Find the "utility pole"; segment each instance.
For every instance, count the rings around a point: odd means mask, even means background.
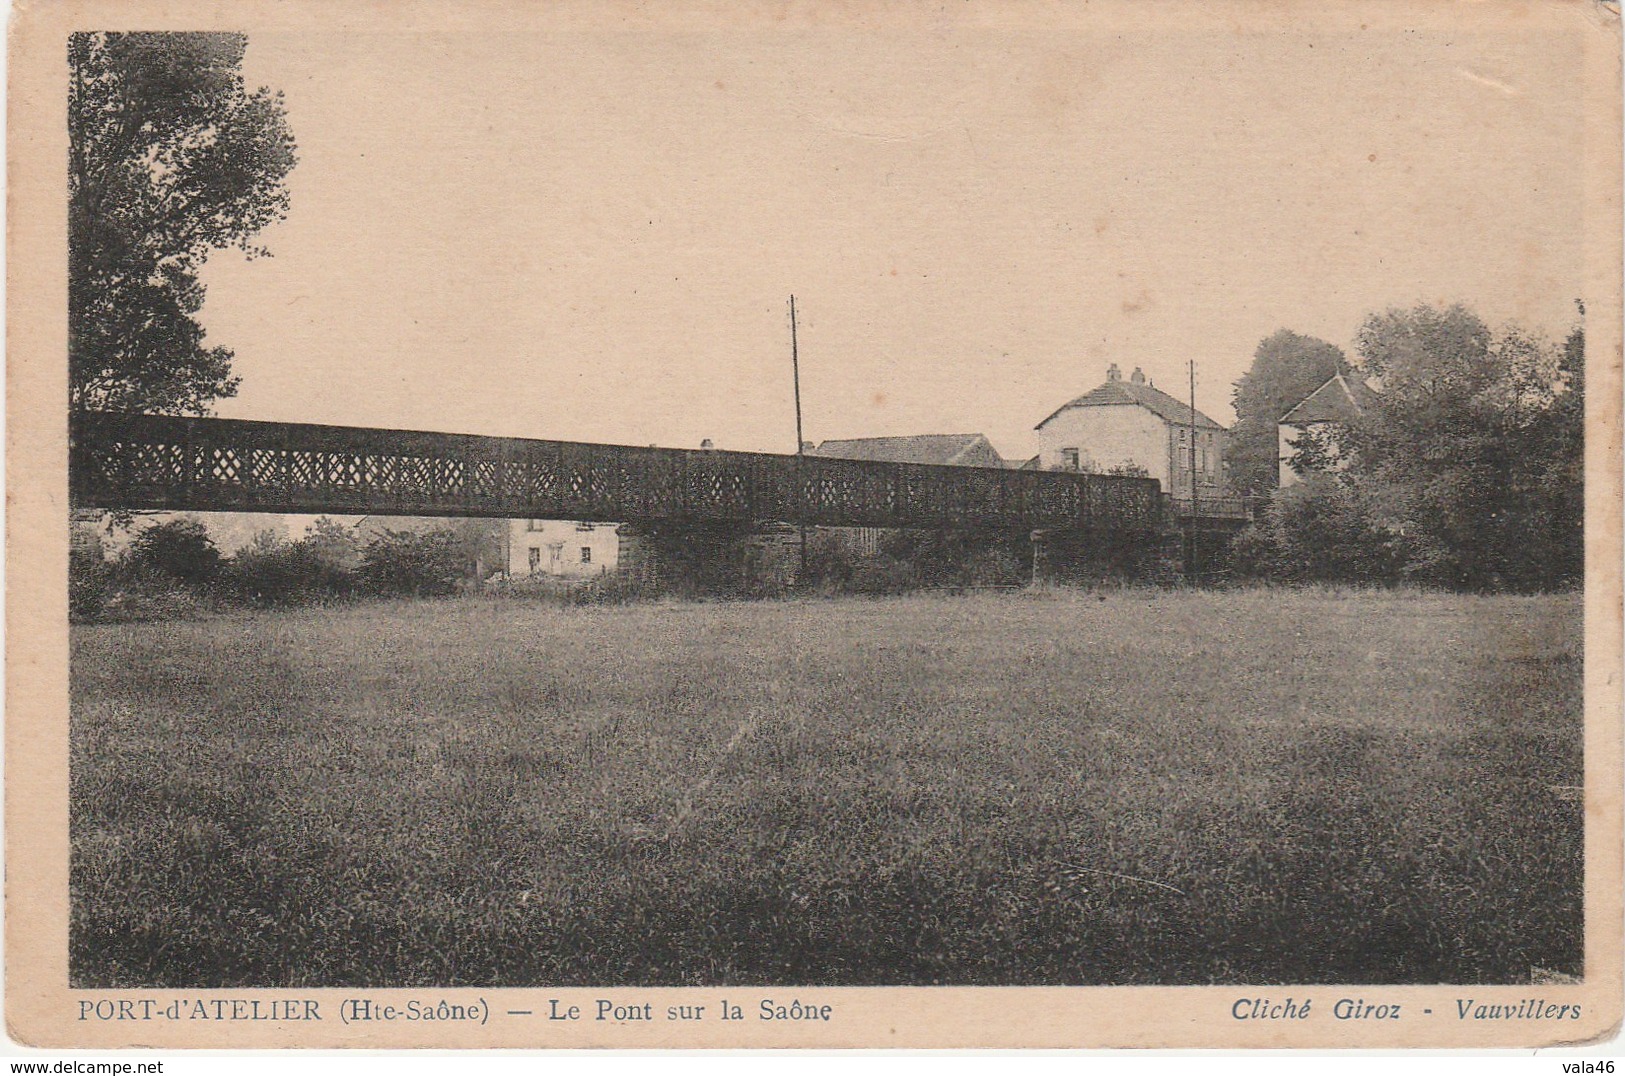
[[[805,492],[801,462],[804,455],[803,427],[800,388],[795,298],[792,293],[789,300],[794,396],[796,420],[796,453],[797,507],[799,538],[799,562],[798,583],[805,581],[807,556],[806,545],[806,515]]]
[[[1194,580],[1199,580],[1199,532],[1198,513],[1197,426],[1196,419],[1194,358],[1189,360],[1190,421],[1190,435],[1191,517],[1190,533],[1191,543],[1191,573]]]
[[[803,434],[801,401],[799,383],[799,370],[795,299],[792,293],[789,299],[794,395],[796,422],[796,455],[800,457],[803,453]]]

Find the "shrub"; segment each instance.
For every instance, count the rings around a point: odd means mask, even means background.
[[[199,521],[184,517],[150,526],[135,536],[130,548],[114,561],[105,559],[99,536],[77,533],[69,551],[69,616],[74,622],[119,622],[170,619],[203,615],[214,608],[214,590],[221,574],[222,558]]]
[[[808,535],[805,574],[801,577],[804,588],[826,596],[841,594],[894,594],[906,592],[913,584],[913,571],[909,564],[883,552],[867,552],[838,532],[818,531]]]
[[[1251,536],[1241,549],[1277,578],[1310,582],[1389,583],[1400,581],[1406,566],[1424,562],[1419,549],[1405,546],[1400,537],[1380,525],[1374,507],[1354,488],[1334,476],[1313,475],[1302,482],[1278,491],[1265,515],[1260,535]]]
[[[131,622],[190,618],[204,615],[214,610],[215,604],[210,590],[190,587],[176,578],[141,564],[131,556],[127,555],[108,567],[107,582],[99,607],[85,612],[84,619],[105,622]]]
[[[99,617],[112,587],[114,570],[104,557],[100,540],[93,543],[76,542],[70,547],[69,570],[69,613],[71,621],[92,620]]]
[[[422,533],[386,530],[370,542],[364,551],[359,571],[360,584],[369,592],[384,596],[442,596],[457,593],[466,574],[466,560],[463,540],[451,529],[440,529]]]
[[[646,551],[643,558],[659,581],[661,590],[670,596],[691,597],[751,594],[754,587],[768,585],[763,578],[770,566],[759,551],[752,551],[752,531],[748,525],[694,522],[677,525],[647,525],[641,528],[637,539]]]
[[[195,519],[183,517],[148,527],[135,537],[128,555],[129,566],[138,573],[151,573],[193,588],[208,588],[218,579],[222,566],[222,558],[202,523]]]
[[[586,578],[570,578],[541,574],[496,579],[485,582],[480,589],[483,594],[494,598],[508,598],[564,606],[615,605],[660,598],[668,595],[664,585],[654,578],[618,571],[610,571]]]
[[[1016,540],[1008,535],[951,530],[906,530],[894,532],[882,545],[882,554],[908,565],[915,586],[934,587],[1019,585],[1027,581],[1023,566],[1027,559]]]
[[[361,551],[353,531],[339,522],[324,516],[317,519],[307,527],[303,541],[327,568],[351,574],[359,567],[361,560]]]
[[[569,603],[577,605],[621,605],[663,597],[662,589],[653,581],[626,573],[608,572],[592,578],[574,583],[565,592]]]
[[[1248,580],[1270,579],[1279,573],[1277,548],[1269,529],[1255,521],[1231,538],[1228,548],[1228,562],[1234,578]]]
[[[228,592],[237,599],[261,605],[290,604],[348,596],[355,590],[354,575],[342,567],[310,538],[290,542],[265,534],[241,550],[226,563],[222,580]]]

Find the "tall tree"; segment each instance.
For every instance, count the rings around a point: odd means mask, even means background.
[[[1576,301],[1580,320],[1567,336],[1558,358],[1555,398],[1534,422],[1529,439],[1531,450],[1525,466],[1527,483],[1534,492],[1536,521],[1540,533],[1533,536],[1540,545],[1545,573],[1540,583],[1548,588],[1580,581],[1584,576],[1585,353],[1584,304]]]
[[[1283,415],[1336,374],[1349,372],[1349,364],[1342,350],[1325,341],[1282,329],[1263,340],[1256,349],[1253,365],[1234,385],[1233,404],[1237,417],[1229,440],[1230,485],[1239,492],[1258,495],[1275,489],[1278,483],[1278,422]]]
[[[1442,309],[1424,305],[1370,316],[1358,336],[1362,369],[1381,382],[1382,393],[1347,434],[1353,462],[1347,474],[1377,506],[1386,526],[1405,536],[1411,575],[1461,589],[1537,588],[1552,585],[1562,574],[1553,557],[1550,513],[1558,495],[1552,484],[1569,450],[1550,429],[1553,411],[1574,389],[1565,381],[1559,349],[1513,325],[1493,332],[1476,314],[1459,304]]]
[[[241,66],[247,42],[243,34],[147,32],[139,33],[74,33],[69,39],[69,337],[70,407],[202,415],[213,400],[236,393],[229,348],[204,345],[204,331],[195,318],[205,298],[199,271],[210,252],[235,247],[251,258],[269,253],[251,240],[263,227],[286,216],[290,200],[283,181],[297,161],[281,94],[245,88]]]

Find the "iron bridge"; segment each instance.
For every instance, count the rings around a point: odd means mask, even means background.
[[[863,461],[728,451],[652,448],[384,429],[111,412],[80,412],[70,416],[70,495],[75,508],[527,518],[625,522],[781,522],[868,527],[1068,529],[1120,534],[1151,533],[1164,525],[1165,505],[1156,479]]]

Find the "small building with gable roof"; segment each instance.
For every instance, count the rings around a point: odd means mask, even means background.
[[[897,437],[882,437],[823,441],[808,453],[822,457],[867,461],[985,467],[1003,469],[1007,464],[986,437],[979,434],[933,434]]]
[[[1322,444],[1336,452],[1336,433],[1360,416],[1373,403],[1376,393],[1357,377],[1347,377],[1340,373],[1332,377],[1283,416],[1278,423],[1278,451],[1279,485],[1284,488],[1301,480],[1301,476],[1294,465],[1306,434],[1315,434]]]

